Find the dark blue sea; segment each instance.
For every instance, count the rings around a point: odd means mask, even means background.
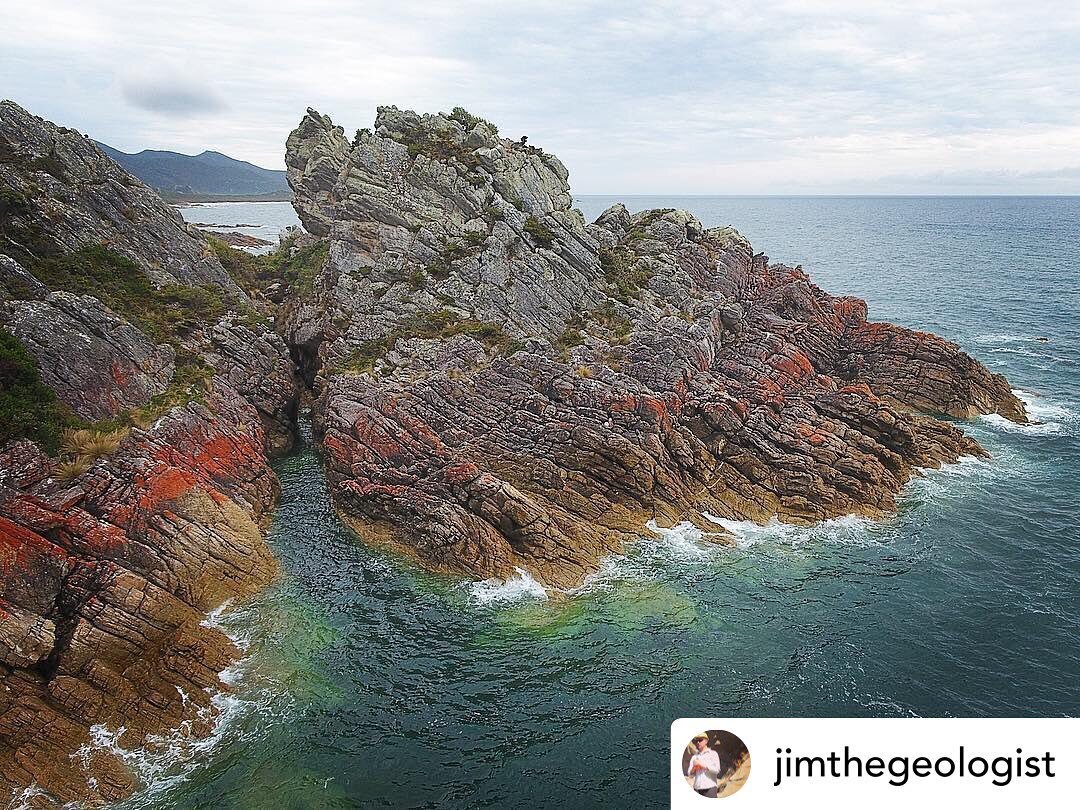
[[[149,785],[129,806],[231,808],[292,807],[493,807],[582,808],[618,797],[620,807],[667,806],[668,725],[678,716],[1060,716],[1080,713],[1080,198],[824,198],[624,197],[629,208],[684,207],[708,225],[731,223],[774,260],[803,265],[828,292],[865,297],[873,318],[938,332],[1011,379],[1037,422],[1023,428],[990,416],[961,424],[992,453],[989,461],[967,460],[917,479],[906,490],[897,515],[881,522],[845,518],[812,529],[732,524],[740,543],[729,549],[699,543],[691,531],[674,531],[613,557],[589,585],[572,598],[550,601],[528,580],[480,583],[433,578],[366,547],[334,518],[317,455],[305,448],[275,464],[284,490],[269,536],[285,570],[281,583],[250,604],[230,605],[213,618],[245,646],[245,658],[227,673],[236,691],[218,699],[225,713],[215,738],[198,743],[171,739],[168,754],[128,754]],[[190,220],[254,223],[254,212],[220,205],[184,210]],[[260,225],[283,227],[296,221],[287,204],[263,204]],[[577,204],[590,220],[615,200],[582,196]]]

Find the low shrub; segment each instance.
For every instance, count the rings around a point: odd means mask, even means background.
[[[53,390],[42,382],[38,365],[19,340],[6,330],[0,329],[0,446],[12,440],[25,438],[34,441],[50,454],[55,454],[59,449],[65,429],[78,425],[80,420],[57,399]]]
[[[526,219],[524,229],[538,246],[548,248],[552,245],[555,239],[555,234],[533,215],[529,215]]]

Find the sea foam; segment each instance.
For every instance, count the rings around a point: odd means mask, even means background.
[[[276,706],[282,693],[279,688],[245,688],[242,696],[232,689],[212,692],[208,704],[195,709],[195,719],[201,726],[210,721],[212,730],[205,737],[194,734],[192,720],[186,720],[167,733],[148,736],[142,745],[128,747],[124,745],[125,727],[112,728],[101,724],[90,727],[90,741],[72,755],[72,760],[87,768],[94,750],[108,751],[128,767],[141,787],[140,791],[120,804],[124,808],[137,808],[159,805],[162,795],[182,783],[211,760],[213,753],[224,740],[236,737],[243,717],[253,713],[266,717],[278,716],[284,710]],[[235,622],[246,610],[229,611],[231,602],[227,601],[206,616],[201,624],[221,631],[241,650],[247,650],[251,640],[235,629]],[[250,655],[238,659],[219,674],[220,680],[230,687],[238,686],[249,672]],[[177,686],[182,701],[187,705],[192,698]],[[269,724],[257,724],[265,729]]]
[[[774,518],[763,524],[751,521],[726,519],[705,513],[706,517],[733,535],[737,546],[744,549],[763,543],[794,545],[816,542],[861,546],[878,544],[872,531],[881,524],[870,519],[854,515],[847,515],[827,520],[808,526],[783,523]]]
[[[537,581],[525,570],[516,567],[516,573],[506,580],[490,579],[467,584],[473,602],[480,605],[505,604],[527,601],[546,600],[548,596],[547,589]]]
[[[1078,416],[1076,412],[1063,405],[1049,401],[1038,395],[1019,389],[1013,389],[1013,394],[1024,403],[1028,416],[1032,421],[1027,424],[1017,424],[997,414],[988,414],[981,417],[983,421],[998,430],[1013,433],[1032,435],[1052,435],[1065,432],[1073,433],[1078,423]]]

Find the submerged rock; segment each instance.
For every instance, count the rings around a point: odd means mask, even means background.
[[[564,165],[541,150],[499,137],[492,126],[463,112],[428,116],[380,107],[374,128],[351,143],[329,118],[310,110],[288,140],[286,162],[299,216],[309,230],[329,240],[328,260],[302,301],[292,303],[291,337],[314,354],[312,378],[320,394],[318,414],[336,506],[363,537],[402,549],[428,568],[506,579],[520,568],[551,587],[576,585],[606,555],[642,533],[649,518],[668,524],[686,520],[717,533],[703,512],[727,518],[807,523],[845,514],[883,515],[913,471],[984,451],[957,427],[924,414],[998,413],[1021,422],[1025,413],[1006,382],[942,338],[867,320],[864,301],[827,295],[800,269],[771,263],[732,228],[707,229],[686,211],[660,210],[632,214],[619,204],[588,225],[573,207]]]

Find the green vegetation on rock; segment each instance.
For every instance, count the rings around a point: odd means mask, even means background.
[[[636,296],[652,277],[652,272],[639,266],[633,251],[625,247],[609,248],[601,249],[599,256],[601,265],[610,288],[612,296],[623,303],[627,303],[632,298]]]
[[[342,371],[356,373],[365,373],[373,370],[376,362],[390,351],[398,339],[414,338],[437,339],[446,339],[459,335],[468,335],[501,355],[509,355],[521,348],[521,343],[505,334],[499,325],[470,318],[461,318],[451,311],[444,309],[413,318],[385,337],[366,341],[355,348],[344,365]]]
[[[462,236],[462,241],[450,240],[427,269],[427,273],[433,278],[440,281],[448,279],[455,263],[469,257],[475,249],[482,246],[487,236],[478,232],[468,231]]]
[[[480,117],[473,115],[463,108],[459,106],[453,108],[449,116],[450,119],[462,124],[467,131],[472,129],[477,125],[482,123],[494,134],[498,134],[498,127],[489,121]]]
[[[538,246],[548,248],[554,243],[555,238],[555,234],[533,215],[529,215],[526,219],[524,229]]]
[[[30,266],[32,274],[51,289],[95,296],[111,309],[129,320],[155,341],[176,344],[177,338],[189,334],[201,325],[214,321],[227,310],[221,289],[209,286],[191,286],[169,285],[157,288],[131,260],[102,246],[92,245],[73,252],[38,260]]]
[[[477,170],[481,164],[480,160],[473,152],[455,139],[451,130],[447,129],[434,131],[418,123],[403,132],[393,133],[392,137],[407,147],[409,154],[414,158],[420,155],[442,162],[448,162],[454,158],[469,171]],[[471,130],[475,125],[482,122],[496,134],[498,129],[488,121],[472,115],[460,107],[455,107],[448,118],[458,122],[467,130]]]
[[[208,242],[215,255],[236,283],[250,293],[265,291],[271,284],[280,283],[305,295],[312,291],[315,278],[326,262],[330,245],[324,240],[295,250],[295,239],[285,239],[273,253],[256,255],[234,248],[208,233]]]
[[[0,329],[0,447],[13,439],[25,438],[36,442],[50,454],[57,453],[65,429],[79,425],[79,421],[56,397],[53,391],[42,382],[38,365],[19,340],[7,331]]]

